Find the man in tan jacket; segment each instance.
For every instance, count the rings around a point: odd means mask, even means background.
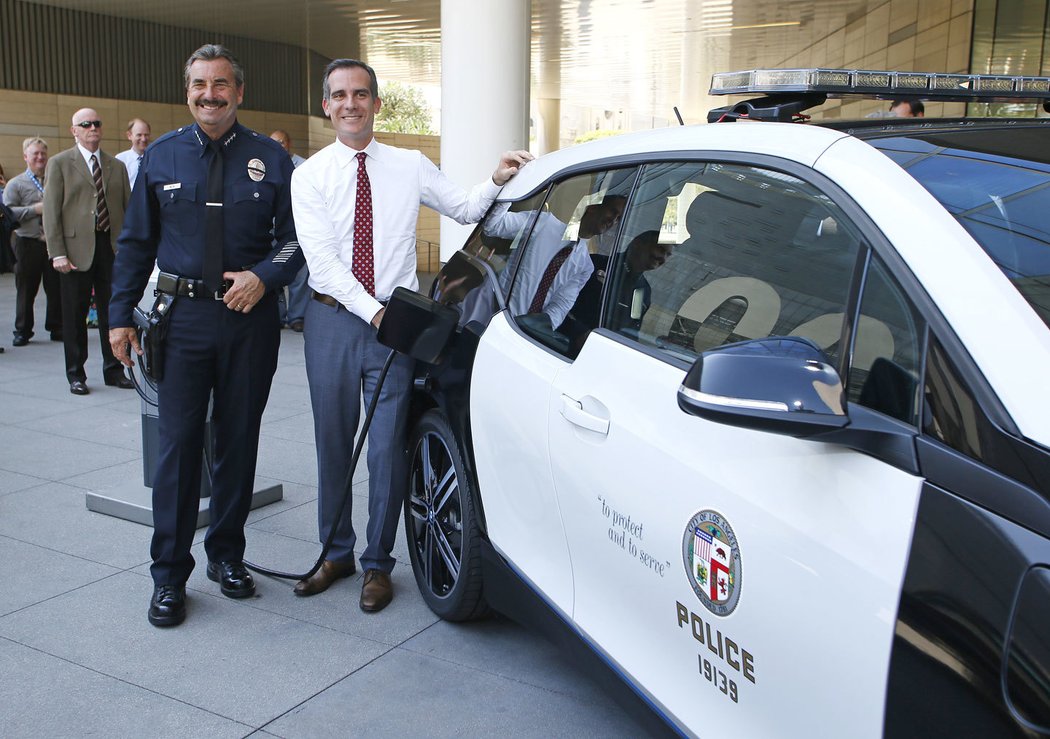
[[[77,145],[51,157],[46,168],[44,200],[44,227],[49,255],[53,266],[59,273],[66,372],[71,394],[88,395],[84,365],[87,358],[87,317],[93,288],[97,313],[105,384],[130,389],[133,384],[124,376],[120,362],[114,358],[108,338],[109,331],[108,308],[111,295],[111,278],[116,243],[130,194],[128,175],[124,164],[100,150],[102,123],[95,109],[85,108],[73,114],[71,130]]]

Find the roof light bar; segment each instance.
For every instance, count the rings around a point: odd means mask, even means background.
[[[930,100],[962,102],[1034,102],[1046,100],[1050,95],[1050,77],[935,73],[813,68],[809,69],[759,69],[714,74],[712,78],[710,95],[742,94],[821,93],[837,97],[846,95],[888,99],[903,97],[918,97]]]

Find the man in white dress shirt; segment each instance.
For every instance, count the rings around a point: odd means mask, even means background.
[[[126,131],[126,136],[131,143],[131,148],[116,155],[117,159],[124,163],[128,173],[130,186],[133,190],[142,158],[151,140],[151,128],[149,123],[139,118],[134,118],[128,124]]]
[[[546,330],[556,330],[561,326],[593,271],[591,252],[597,250],[597,240],[616,224],[625,207],[627,197],[617,194],[608,194],[603,198],[586,206],[580,217],[575,237],[571,237],[568,226],[548,211],[540,212],[520,267],[515,269],[515,263],[522,255],[522,249],[516,250],[511,265],[500,274],[504,292],[510,289],[509,280],[513,275],[517,284],[509,299],[508,309],[514,317],[533,315],[542,316],[550,322]],[[532,212],[522,211],[488,219],[484,227],[488,233],[510,239],[523,228],[533,216]],[[549,272],[553,273],[545,286],[543,278]],[[595,250],[588,246],[594,240]]]
[[[415,235],[420,203],[465,224],[481,219],[503,185],[532,157],[527,151],[505,151],[491,179],[474,187],[469,194],[450,181],[420,152],[379,144],[373,137],[374,119],[381,107],[375,71],[358,60],[338,59],[329,64],[323,75],[323,109],[335,127],[337,140],[296,168],[292,181],[292,201],[297,233],[310,270],[309,283],[314,292],[305,316],[305,357],[313,410],[318,464],[318,521],[322,542],[334,523],[349,467],[362,398],[369,404],[388,350],[377,341],[377,329],[384,316],[385,303],[397,286],[417,289]],[[412,362],[402,355],[393,362],[382,390],[368,438],[369,504],[366,545],[360,557],[365,574],[360,601],[362,611],[381,611],[393,598],[390,574],[396,561],[391,557],[408,472],[403,450]],[[314,576],[297,584],[295,593],[304,596],[324,591],[337,579],[355,574],[354,549],[356,538],[348,506],[341,519],[327,560]]]

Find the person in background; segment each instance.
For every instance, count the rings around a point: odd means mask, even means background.
[[[8,223],[6,214],[0,213],[0,274],[13,271],[14,257],[10,243],[13,238],[14,226]],[[6,180],[2,165],[0,165],[0,201],[1,203],[6,184]]]
[[[131,149],[116,154],[116,158],[124,164],[128,172],[130,187],[134,188],[135,183],[142,159],[151,139],[151,128],[149,123],[139,118],[134,118],[128,124],[126,131],[126,136],[131,143]]]
[[[27,170],[11,179],[3,194],[3,202],[9,207],[20,224],[14,235],[16,302],[16,316],[12,345],[18,347],[27,345],[34,334],[34,302],[42,282],[46,298],[45,327],[52,341],[63,341],[62,316],[59,277],[49,259],[42,226],[43,200],[48,149],[47,142],[38,137],[28,137],[22,143],[23,157],[27,166]]]
[[[96,301],[105,384],[125,389],[134,388],[110,349],[108,311],[116,237],[122,226],[130,192],[126,168],[121,162],[101,150],[102,122],[94,109],[83,108],[73,113],[71,129],[76,145],[49,158],[45,169],[44,212],[44,229],[48,252],[53,266],[59,275],[66,374],[72,395],[89,394],[84,367],[87,357],[87,318],[93,289]]]
[[[302,268],[292,281],[287,287],[287,299],[284,288],[278,292],[279,308],[279,319],[282,326],[286,325],[296,332],[302,332],[304,327],[304,319],[307,303],[310,298],[311,290],[308,283],[309,272],[308,267],[305,263]],[[292,139],[286,131],[279,129],[270,133],[270,138],[276,141],[282,146],[292,159],[293,167],[298,167],[307,160],[292,151]]]
[[[913,99],[900,99],[892,101],[889,110],[892,117],[915,118],[922,118],[925,114],[925,109],[924,104],[921,100]]]

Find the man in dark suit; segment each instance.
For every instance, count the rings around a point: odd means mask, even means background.
[[[53,266],[59,273],[66,372],[71,394],[88,395],[84,366],[87,356],[87,317],[93,288],[95,295],[105,383],[122,388],[133,388],[110,349],[108,311],[111,294],[111,277],[117,236],[121,229],[130,193],[127,171],[123,164],[100,150],[102,123],[95,109],[85,108],[73,114],[71,130],[77,145],[52,157],[46,167],[44,201],[44,228],[48,250]]]

